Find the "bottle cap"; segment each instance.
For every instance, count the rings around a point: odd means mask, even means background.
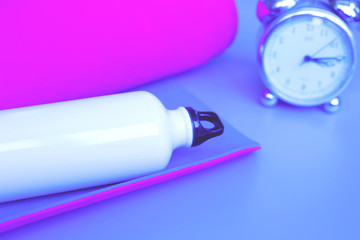
[[[220,135],[223,134],[224,130],[224,126],[219,118],[216,113],[212,112],[203,112],[197,111],[190,107],[186,107],[192,121],[193,129],[193,142],[191,146],[195,146],[199,145],[209,139]],[[209,122],[214,125],[213,126],[212,128],[207,128],[202,125],[202,122]]]

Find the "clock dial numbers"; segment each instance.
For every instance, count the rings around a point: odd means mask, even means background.
[[[321,88],[322,86],[322,81],[318,81],[318,88]]]
[[[320,34],[320,36],[325,38],[328,37],[329,33],[329,30],[324,28],[322,28]]]
[[[307,23],[306,27],[306,31],[309,32],[314,32],[315,28],[315,26],[311,23]]]

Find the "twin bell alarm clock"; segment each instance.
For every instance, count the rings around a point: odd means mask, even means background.
[[[348,85],[354,75],[356,64],[356,57],[355,42],[351,25],[360,21],[360,0],[259,0],[257,14],[264,27],[258,50],[258,54],[261,76],[267,89],[263,93],[261,99],[262,103],[267,106],[274,106],[279,99],[290,104],[305,107],[323,105],[325,110],[332,113],[338,111],[340,107],[339,95]]]

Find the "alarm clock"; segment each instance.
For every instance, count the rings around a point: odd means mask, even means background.
[[[267,106],[274,106],[280,100],[290,104],[305,107],[323,105],[325,110],[331,113],[338,111],[340,107],[339,95],[349,84],[355,71],[356,63],[356,57],[355,42],[351,22],[360,22],[360,1],[332,0],[324,1],[304,0],[260,0],[258,4],[257,13],[259,19],[263,24],[263,30],[258,49],[258,55],[261,77],[267,89],[262,93],[261,102]]]

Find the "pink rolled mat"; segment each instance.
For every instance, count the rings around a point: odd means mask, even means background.
[[[83,0],[71,1],[19,0],[17,1],[3,1],[0,5],[0,109],[4,109],[103,95],[118,92],[144,83],[186,70],[203,64],[213,57],[222,53],[231,43],[236,33],[237,25],[236,9],[233,0],[154,0],[120,1],[107,0],[87,1]]]

